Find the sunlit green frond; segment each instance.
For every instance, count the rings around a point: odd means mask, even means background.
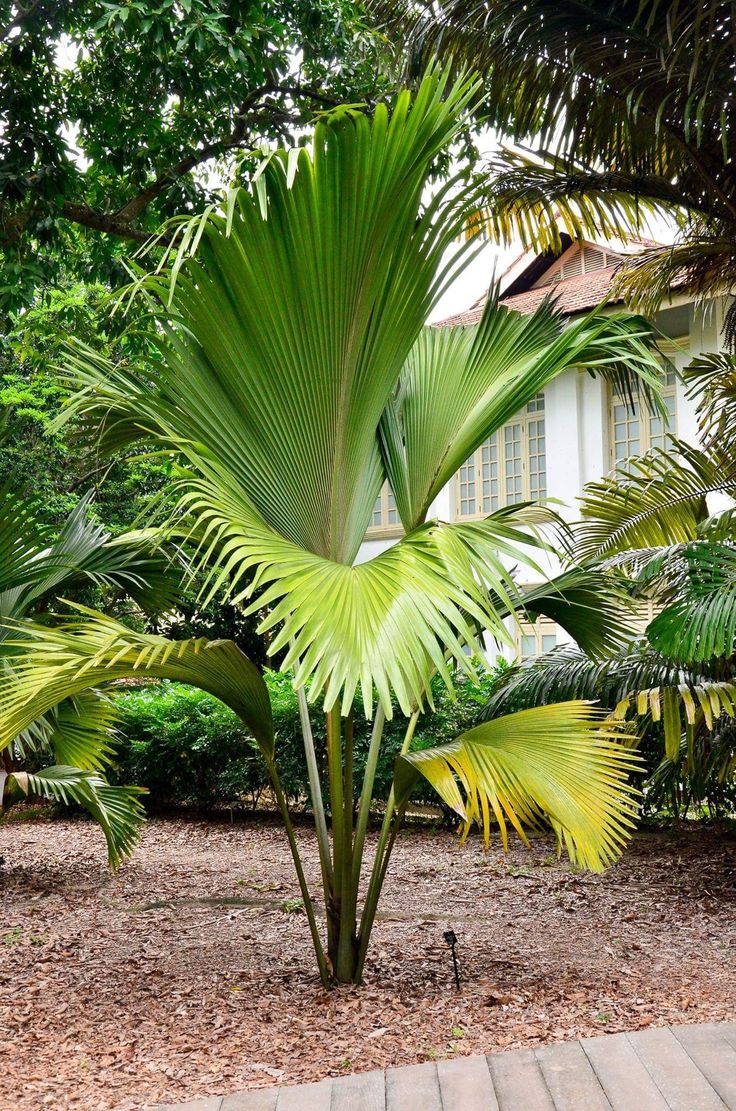
[[[577,532],[579,558],[607,556],[633,548],[686,543],[697,538],[700,523],[708,518],[707,495],[719,492],[736,490],[736,459],[727,464],[724,460],[674,439],[674,451],[654,449],[640,459],[632,459],[621,465],[616,473],[586,487],[581,506],[582,523]]]
[[[15,756],[24,757],[30,752],[53,754],[57,764],[70,765],[86,770],[102,771],[109,763],[114,751],[113,741],[117,716],[114,702],[99,690],[88,689],[60,703],[35,720],[13,740],[11,750]]]
[[[227,498],[219,487],[199,483],[187,500],[191,516],[198,522],[202,560],[210,559],[211,591],[226,590],[239,601],[259,591],[253,610],[269,609],[259,631],[277,630],[268,650],[272,653],[287,651],[282,667],[294,667],[296,685],[307,685],[311,700],[323,695],[327,710],[340,701],[346,714],[359,685],[369,714],[375,691],[386,714],[392,715],[391,691],[407,715],[426,698],[429,679],[436,670],[451,684],[449,658],[454,659],[463,671],[472,673],[472,653],[479,653],[479,633],[483,628],[503,642],[511,638],[502,618],[515,607],[516,590],[506,565],[513,559],[534,565],[525,550],[540,545],[523,516],[518,525],[506,511],[477,522],[448,525],[428,522],[373,559],[350,567],[296,547],[257,519],[235,493]],[[500,599],[504,613],[495,608]]]
[[[483,214],[495,238],[506,243],[522,242],[541,251],[551,250],[557,252],[563,250],[562,231],[574,239],[602,238],[625,241],[633,233],[646,231],[650,217],[668,215],[682,207],[683,193],[666,176],[597,171],[583,165],[578,166],[550,151],[540,151],[532,155],[505,148],[487,167],[489,186]]]
[[[232,641],[185,640],[177,642],[151,634],[136,633],[111,618],[77,606],[81,617],[54,627],[23,623],[15,646],[24,650],[4,672],[0,692],[0,750],[31,724],[65,700],[113,680],[142,675],[174,679],[198,686],[216,696],[240,716],[267,755],[273,753],[273,723],[268,693],[260,673]]]
[[[450,87],[446,76],[436,71],[423,80],[415,96],[400,93],[391,110],[379,103],[371,119],[362,112],[346,112],[317,124],[311,149],[275,153],[252,188],[232,194],[224,208],[186,226],[171,269],[151,278],[145,286],[164,302],[165,334],[159,341],[162,365],[135,371],[110,365],[80,348],[70,356],[69,373],[87,390],[70,409],[91,420],[93,412],[104,421],[108,446],[116,447],[150,429],[163,445],[173,445],[196,469],[205,460],[227,485],[237,485],[259,516],[283,536],[311,552],[347,564],[356,556],[384,475],[375,431],[403,364],[426,319],[462,260],[476,248],[458,235],[474,201],[457,180],[445,185],[425,204],[425,187],[432,160],[458,133],[479,83],[465,78]]]
[[[116,868],[131,854],[138,840],[145,815],[140,799],[145,792],[142,788],[112,786],[98,773],[68,766],[56,765],[33,774],[19,771],[11,773],[9,785],[16,784],[24,794],[37,796],[66,804],[73,803],[83,807],[100,825],[106,837],[110,867]]]
[[[497,430],[555,378],[573,366],[598,371],[617,369],[643,381],[656,399],[659,395],[659,366],[654,356],[652,328],[642,319],[623,312],[605,316],[594,313],[563,328],[563,322],[550,300],[530,316],[508,310],[498,302],[498,290],[492,289],[477,327],[425,328],[404,366],[396,393],[389,399],[381,424],[380,433],[386,471],[404,527],[408,530],[423,522],[433,500],[479,444]]]
[[[667,753],[675,759],[686,727],[702,722],[710,730],[721,715],[736,717],[736,682],[722,660],[691,661],[683,665],[658,653],[641,639],[627,653],[596,661],[572,645],[561,647],[527,664],[510,668],[500,677],[483,712],[483,719],[495,719],[512,711],[574,699],[594,699],[617,720],[635,722],[639,718],[662,723]]]
[[[449,745],[409,753],[397,761],[397,791],[400,798],[407,799],[418,776],[423,775],[466,824],[466,833],[472,822],[479,822],[488,842],[492,816],[497,822],[505,846],[508,823],[525,839],[524,826],[538,827],[545,819],[551,822],[573,863],[598,872],[615,860],[633,829],[636,807],[628,773],[638,767],[638,760],[622,742],[622,726],[604,721],[604,714],[586,702],[578,701],[533,708],[486,722],[466,732]]]

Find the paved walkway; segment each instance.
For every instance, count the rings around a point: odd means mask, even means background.
[[[372,1072],[305,1085],[260,1089],[176,1105],[176,1111],[725,1111],[736,1111],[736,1023],[655,1028],[479,1057],[471,1057]],[[172,1111],[172,1104],[156,1111]]]

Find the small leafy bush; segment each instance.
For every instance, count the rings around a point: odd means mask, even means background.
[[[192,806],[205,811],[222,807],[258,807],[269,787],[268,776],[255,744],[235,714],[210,694],[179,683],[164,681],[127,690],[117,696],[120,718],[115,777],[118,782],[135,783],[149,789],[148,804],[154,808]],[[274,712],[277,762],[283,786],[292,804],[308,805],[309,791],[297,701],[289,675],[267,670],[265,676]],[[496,675],[489,673],[476,685],[458,680],[455,700],[437,679],[433,688],[435,707],[419,717],[414,747],[428,747],[450,741],[475,724]],[[386,726],[373,797],[386,800],[393,775],[393,768],[406,730],[406,720],[398,711]],[[360,789],[370,738],[370,727],[358,702],[355,711],[354,757],[356,792]],[[326,766],[326,741],[323,717],[315,710],[312,720],[318,759]],[[415,803],[437,806],[439,800],[427,783],[418,786]]]

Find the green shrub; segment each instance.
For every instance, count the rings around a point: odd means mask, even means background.
[[[191,806],[206,810],[222,807],[257,807],[269,785],[267,775],[255,744],[236,716],[214,697],[184,684],[162,681],[154,685],[126,690],[117,696],[121,724],[114,778],[119,782],[134,783],[149,789],[148,804],[154,807]],[[265,676],[273,708],[276,733],[277,761],[284,788],[292,803],[306,804],[309,791],[297,701],[288,675],[267,670]],[[459,681],[454,701],[438,679],[433,685],[435,708],[420,716],[415,736],[415,746],[427,747],[448,742],[473,725],[488,695],[495,675],[489,674],[477,685]],[[407,721],[399,712],[386,724],[374,795],[379,800],[388,797],[395,760],[403,740]],[[354,754],[356,791],[360,786],[370,739],[370,727],[358,702],[355,712]],[[314,711],[312,718],[318,759],[326,766],[326,741],[323,717]],[[415,802],[437,806],[439,800],[427,783],[418,786]]]

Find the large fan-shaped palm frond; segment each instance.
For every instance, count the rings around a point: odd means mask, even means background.
[[[146,378],[107,366],[108,398],[100,382],[100,360],[96,360],[95,396],[78,402],[77,411],[91,403],[104,413],[110,400],[117,411],[107,415],[108,443],[119,444],[148,426],[167,436],[196,465],[203,459],[246,495],[258,515],[281,535],[315,554],[349,564],[359,550],[383,476],[375,429],[409,351],[460,258],[474,247],[457,236],[473,202],[456,180],[443,186],[426,205],[423,196],[431,161],[457,134],[478,86],[472,79],[448,87],[447,77],[435,72],[424,80],[414,99],[401,93],[390,112],[380,103],[372,119],[357,111],[318,124],[311,149],[299,149],[295,159],[277,151],[252,189],[233,193],[225,212],[214,212],[184,232],[185,243],[196,244],[196,255],[145,284],[165,301],[167,318],[175,322],[161,346],[162,362]],[[76,357],[82,376],[95,362],[88,354]],[[448,248],[454,261],[442,262]]]
[[[188,227],[173,266],[148,283],[168,304],[158,364],[143,372],[110,364],[78,349],[69,370],[83,388],[69,411],[103,422],[102,439],[111,447],[146,434],[185,460],[181,505],[199,548],[195,563],[208,565],[210,593],[226,589],[232,597],[262,587],[260,605],[273,607],[262,628],[280,627],[269,650],[288,648],[284,666],[297,666],[296,683],[347,713],[359,683],[369,712],[376,689],[385,713],[390,714],[392,688],[406,714],[422,701],[431,672],[439,669],[449,683],[448,656],[466,668],[482,627],[501,640],[509,637],[490,599],[497,596],[511,610],[511,580],[502,560],[535,541],[500,516],[474,525],[423,524],[429,502],[468,454],[530,396],[571,365],[604,368],[620,364],[654,383],[650,328],[629,315],[593,316],[566,329],[548,306],[530,319],[490,305],[476,333],[427,332],[414,347],[424,319],[448,275],[442,259],[475,197],[449,187],[438,191],[425,210],[420,197],[432,155],[456,133],[476,85],[463,79],[450,90],[444,77],[433,74],[423,81],[414,103],[401,95],[391,114],[382,106],[371,123],[359,112],[319,126],[312,152],[273,158],[252,191],[235,193],[225,211]],[[379,438],[409,533],[404,540],[368,563],[352,566],[385,474]]]
[[[632,828],[636,807],[627,774],[637,766],[637,760],[623,743],[621,726],[603,721],[604,715],[585,702],[577,701],[535,708],[489,721],[467,732],[448,745],[412,752],[400,758],[397,767],[397,791],[401,799],[407,799],[418,776],[423,775],[466,823],[479,822],[488,841],[492,813],[498,823],[505,844],[507,822],[524,838],[523,826],[538,826],[545,817],[551,822],[574,863],[599,871],[617,857]]]
[[[480,630],[486,630],[503,642],[510,637],[495,603],[500,597],[507,613],[513,611],[517,592],[505,561],[534,563],[524,549],[541,546],[523,515],[516,526],[508,513],[454,526],[428,522],[370,561],[350,566],[304,551],[258,521],[235,492],[226,498],[219,488],[196,482],[186,501],[202,535],[203,558],[213,553],[212,590],[226,589],[239,600],[259,591],[253,610],[270,607],[259,628],[263,631],[278,629],[268,648],[271,654],[287,649],[282,667],[295,667],[295,684],[308,687],[312,701],[324,693],[326,710],[339,701],[347,714],[359,683],[367,713],[371,712],[374,686],[386,716],[392,715],[391,691],[408,715],[427,696],[430,676],[437,670],[450,683],[447,658],[452,656],[463,671],[472,672],[472,654],[480,653]]]

